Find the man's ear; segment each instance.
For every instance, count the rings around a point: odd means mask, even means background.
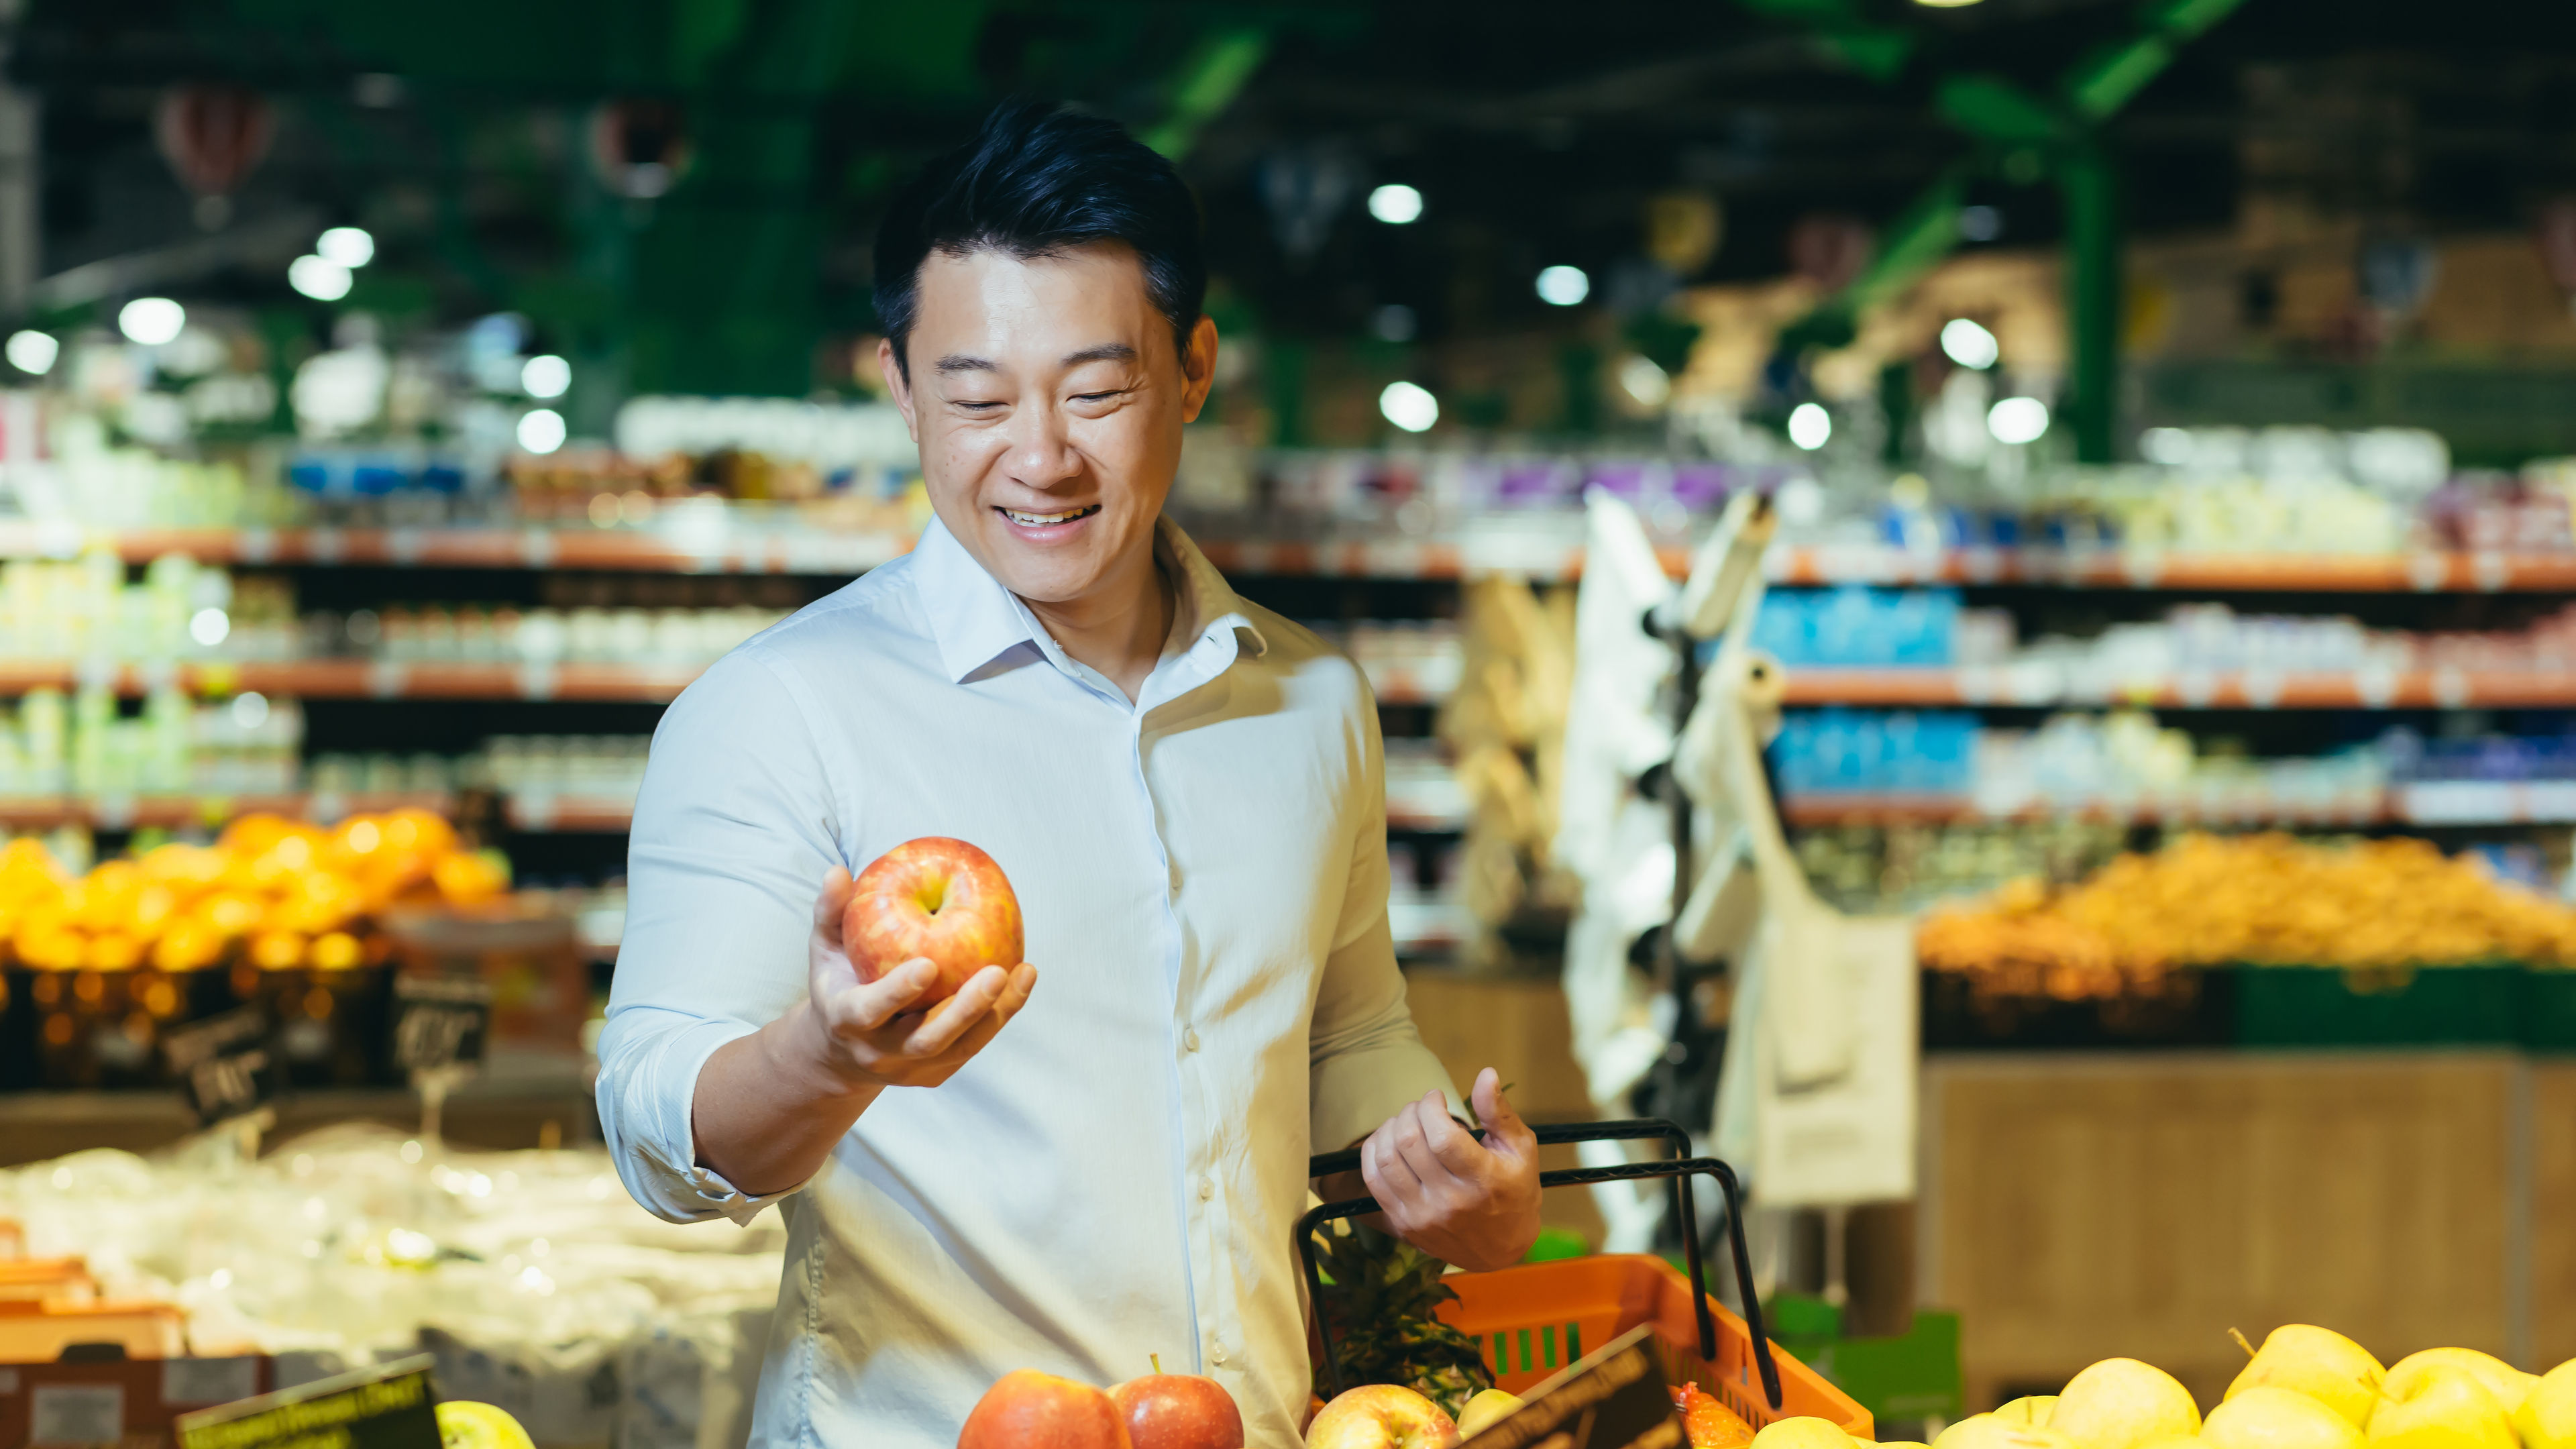
[[[1212,318],[1202,315],[1192,330],[1187,348],[1181,359],[1185,382],[1183,401],[1183,419],[1185,423],[1195,421],[1202,410],[1212,388],[1219,341],[1217,330]]]
[[[917,446],[921,445],[912,393],[899,356],[891,339],[880,338],[877,361],[883,378],[892,397],[905,419],[908,432]]]

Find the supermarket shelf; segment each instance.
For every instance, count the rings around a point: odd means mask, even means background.
[[[1787,669],[1786,702],[1793,705],[1843,705],[1880,707],[2077,706],[2131,705],[2164,709],[2247,708],[2253,709],[2576,708],[2576,670],[2469,671],[2452,668],[2383,672],[2218,672],[2136,684],[2104,693],[2071,691],[2052,671],[2016,666],[1981,668],[1792,668]]]
[[[195,693],[219,695],[245,691],[299,698],[338,699],[561,700],[668,703],[704,670],[701,665],[638,665],[583,663],[514,663],[399,662],[356,658],[293,661],[103,664],[65,660],[0,660],[0,694],[14,694],[41,687],[74,688],[98,682],[130,697],[169,683]]]
[[[704,526],[686,517],[676,527],[636,529],[562,527],[86,529],[74,524],[0,520],[0,558],[68,558],[104,543],[132,563],[176,552],[212,564],[603,570],[645,572],[854,575],[903,555],[913,540],[899,533]],[[1947,584],[2220,591],[2375,592],[2576,592],[2576,553],[2424,552],[2380,555],[2297,555],[2176,552],[2149,548],[1972,548],[1925,552],[1881,544],[1789,546],[1772,551],[1765,570],[1775,584]],[[1246,575],[1444,579],[1496,572],[1546,580],[1571,580],[1581,573],[1579,525],[1538,526],[1479,529],[1440,539],[1371,538],[1276,541],[1208,535],[1200,544],[1219,568]],[[1665,546],[1658,556],[1677,577],[1688,567],[1688,549]]]
[[[175,552],[209,564],[610,570],[635,572],[855,574],[907,553],[913,540],[898,533],[711,529],[658,531],[605,529],[505,528],[270,529],[258,527],[101,531],[69,524],[0,521],[0,558],[68,558],[103,544],[135,564]]]
[[[453,811],[453,798],[439,792],[367,792],[350,794],[166,795],[0,795],[0,828],[15,830],[47,829],[70,823],[106,830],[211,826],[244,814],[268,813],[297,818],[335,820],[349,815],[418,807],[443,814]]]
[[[1766,558],[1766,572],[1774,583],[1811,585],[1847,583],[1997,585],[2214,591],[2371,592],[2576,592],[2576,553],[2426,552],[2384,555],[2309,555],[2177,553],[2151,549],[1967,549],[1928,553],[1878,545],[1783,548]]]
[[[2027,823],[2049,819],[2076,819],[2128,825],[2267,825],[2342,828],[2395,824],[2422,827],[2493,827],[2576,823],[2576,780],[2442,781],[2401,784],[2365,798],[2322,801],[2264,799],[2259,796],[2212,802],[2164,801],[2121,804],[2098,802],[2063,808],[2036,801],[2008,809],[1987,808],[1967,797],[1937,794],[1843,793],[1811,794],[1786,800],[1781,811],[1789,824],[1802,828],[1898,824]]]

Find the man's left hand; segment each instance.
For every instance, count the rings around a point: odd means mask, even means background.
[[[1361,1144],[1361,1172],[1370,1194],[1380,1203],[1388,1229],[1423,1251],[1468,1271],[1489,1271],[1521,1262],[1539,1230],[1539,1166],[1535,1136],[1505,1101],[1496,1071],[1488,1067],[1476,1078],[1471,1099],[1487,1135],[1482,1143],[1450,1117],[1443,1096],[1434,1092],[1400,1110]]]

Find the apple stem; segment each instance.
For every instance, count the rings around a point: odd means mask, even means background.
[[[1159,1353],[1149,1353],[1149,1362],[1152,1366],[1153,1372],[1158,1376],[1163,1373],[1159,1365]]]
[[[2229,1335],[2250,1359],[2256,1356],[2256,1349],[2238,1329],[2232,1327],[2228,1329]]]

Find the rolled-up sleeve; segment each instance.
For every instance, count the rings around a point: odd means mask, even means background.
[[[1383,749],[1374,706],[1363,684],[1360,703],[1364,765],[1353,785],[1359,791],[1347,889],[1331,952],[1326,961],[1310,1028],[1310,1128],[1315,1151],[1338,1150],[1366,1136],[1402,1106],[1436,1089],[1459,1111],[1459,1093],[1440,1060],[1419,1040],[1395,957],[1388,912],[1390,873],[1386,842]]]
[[[597,1101],[604,1134],[624,1184],[640,1204],[667,1220],[746,1219],[787,1192],[749,1197],[695,1161],[692,1110],[698,1075],[713,1052],[783,1014],[805,995],[811,911],[825,873],[842,859],[833,773],[817,747],[806,697],[754,642],[721,660],[673,703],[656,732],[630,835],[627,916],[599,1049]]]

